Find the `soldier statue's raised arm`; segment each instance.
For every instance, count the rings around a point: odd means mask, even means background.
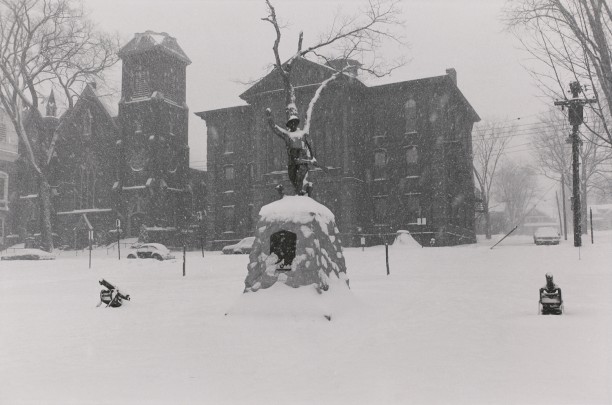
[[[274,123],[271,110],[269,108],[265,110],[267,122],[273,133],[284,141],[287,149],[288,159],[288,175],[297,195],[310,195],[312,190],[312,183],[308,182],[307,178],[310,164],[315,165],[317,162],[313,155],[310,138],[307,130],[297,128],[300,121],[296,115],[291,115],[286,124],[287,129],[283,129]],[[304,127],[307,129],[308,125]]]

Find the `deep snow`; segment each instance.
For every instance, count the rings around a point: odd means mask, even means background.
[[[433,404],[612,404],[612,233],[596,234],[595,246],[586,237],[580,254],[569,239],[558,246],[535,246],[529,237],[510,237],[494,249],[488,249],[497,239],[473,245],[443,248],[390,247],[390,276],[386,275],[384,247],[345,249],[351,294],[315,297],[305,290],[291,290],[284,285],[252,294],[241,294],[249,256],[188,252],[186,277],[182,277],[182,255],[171,261],[117,259],[117,251],[95,250],[90,271],[87,252],[56,252],[56,261],[0,261],[0,404]],[[565,297],[565,316],[537,316],[538,289],[545,284],[544,273],[552,272]],[[117,285],[133,299],[119,309],[97,307],[101,277]],[[321,315],[331,308],[331,322]]]

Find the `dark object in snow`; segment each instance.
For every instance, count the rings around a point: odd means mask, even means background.
[[[103,303],[107,304],[106,307],[121,307],[123,300],[130,300],[130,294],[124,294],[115,286],[110,283],[104,279],[99,281],[99,284],[108,289],[100,291],[100,303],[97,305],[99,306]]]
[[[297,195],[309,195],[312,190],[312,184],[307,181],[307,178],[310,164],[317,165],[312,151],[308,132],[298,129],[299,119],[296,115],[290,116],[286,124],[287,129],[284,129],[275,124],[271,111],[268,107],[266,110],[267,121],[274,134],[283,140],[286,145],[288,157],[288,175]]]
[[[539,297],[540,295],[539,304],[540,304],[539,309],[540,314],[545,315],[561,315],[563,312],[563,302],[561,289],[554,283],[552,274],[548,273],[546,275],[546,285],[539,290]]]
[[[281,197],[281,199],[284,195],[284,188],[282,184],[278,184],[275,188],[275,189]]]
[[[275,263],[277,266],[276,271],[291,271],[291,265],[295,257],[296,247],[296,242],[297,238],[295,233],[284,230],[281,230],[271,235],[270,240],[270,254],[276,254],[279,260]]]

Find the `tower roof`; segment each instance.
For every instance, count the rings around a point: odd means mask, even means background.
[[[143,33],[136,33],[133,39],[131,40],[119,50],[118,54],[121,59],[127,56],[137,54],[144,53],[153,49],[159,50],[180,60],[187,65],[192,63],[191,61],[178,44],[175,38],[164,32],[158,33],[150,30]]]

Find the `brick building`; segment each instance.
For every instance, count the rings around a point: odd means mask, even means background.
[[[46,135],[51,146],[48,153],[49,181],[52,188],[52,222],[57,244],[80,247],[88,244],[88,231],[93,229],[97,243],[114,240],[116,219],[120,219],[125,238],[139,236],[143,225],[155,241],[176,245],[180,244],[180,231],[194,229],[196,211],[203,210],[205,175],[189,170],[188,125],[188,108],[186,104],[186,68],[190,61],[174,38],[165,33],[148,32],[136,34],[119,52],[122,63],[121,99],[118,104],[110,102],[99,94],[94,83],[86,85],[73,107],[58,117],[53,97],[49,98],[44,119]],[[13,231],[19,234],[19,239],[36,236],[40,228],[36,179],[23,156],[19,164],[19,189],[15,200],[16,210]]]
[[[448,69],[446,75],[378,86],[365,86],[354,71],[341,74],[324,89],[313,111],[310,131],[316,159],[329,170],[311,169],[310,178],[314,185],[313,197],[334,211],[345,245],[354,245],[364,234],[368,244],[379,243],[400,229],[407,229],[424,244],[434,237],[438,246],[475,242],[474,222],[475,204],[472,170],[472,127],[479,117],[458,88],[455,69]],[[285,100],[281,77],[273,71],[240,95],[247,105],[196,113],[207,125],[208,197],[209,210],[208,239],[215,248],[252,234],[259,208],[279,197],[273,187],[282,182],[291,193],[286,172],[287,157],[284,143],[271,132],[265,121],[264,109],[271,108],[277,123],[285,122]],[[300,59],[293,63],[292,78],[302,119],[310,101],[321,82],[336,72],[332,67]]]

